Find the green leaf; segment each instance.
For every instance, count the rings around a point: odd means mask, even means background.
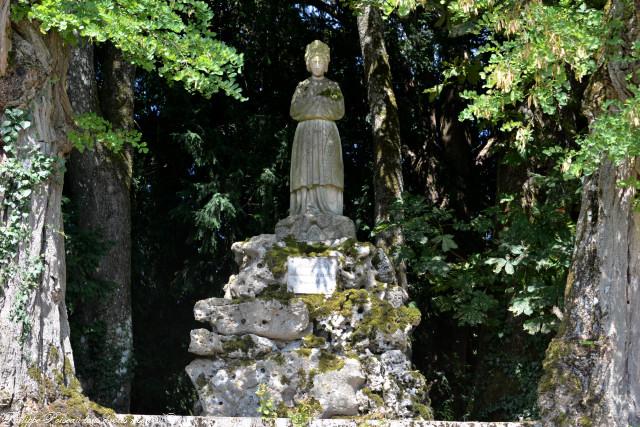
[[[441,244],[443,252],[446,252],[450,250],[458,248],[458,247],[454,240],[453,241],[453,236],[449,234],[446,234],[441,236]]]
[[[506,274],[511,275],[515,274],[514,273],[514,267],[512,263],[508,261],[504,264],[504,269]]]

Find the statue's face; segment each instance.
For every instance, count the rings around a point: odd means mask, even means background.
[[[307,61],[307,67],[310,73],[315,77],[322,77],[327,72],[328,68],[328,62],[329,62],[326,58],[319,56],[314,56]]]

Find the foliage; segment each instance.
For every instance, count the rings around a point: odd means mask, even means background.
[[[31,234],[29,219],[32,194],[51,176],[56,160],[41,153],[38,144],[29,139],[19,142],[20,133],[32,126],[27,114],[19,109],[6,109],[0,126],[0,137],[2,141],[0,156],[5,153],[4,158],[0,157],[0,210],[3,214],[3,222],[0,226],[0,281],[4,285],[13,279],[18,285],[15,303],[11,308],[10,319],[22,325],[21,340],[26,339],[31,329],[27,309],[34,289],[38,287],[38,280],[43,270],[42,258],[30,257],[26,259],[17,259],[18,246],[28,244]]]
[[[619,164],[628,158],[640,156],[640,89],[636,86],[629,86],[632,96],[623,101],[611,100],[605,102],[602,108],[603,112],[591,126],[591,132],[579,140],[580,149],[572,152],[569,161],[569,172],[575,176],[588,175],[594,172],[605,156],[615,164]],[[622,184],[637,186],[637,182],[622,183]]]
[[[562,291],[570,259],[572,245],[573,223],[564,210],[558,208],[555,201],[537,206],[531,211],[522,208],[513,197],[504,197],[499,206],[489,208],[468,222],[456,219],[451,210],[426,205],[423,198],[407,195],[405,200],[395,205],[405,219],[402,223],[407,245],[400,249],[400,256],[405,259],[414,278],[412,284],[415,296],[428,291],[436,307],[442,312],[451,312],[460,325],[477,325],[489,322],[493,312],[505,308],[524,319],[523,327],[531,334],[549,332],[557,327],[557,320],[551,311],[562,304]],[[465,255],[457,251],[458,247],[451,232],[482,243],[481,249]]]
[[[148,71],[155,70],[170,82],[179,81],[189,90],[209,97],[220,90],[237,99],[242,99],[241,91],[235,80],[242,67],[243,57],[230,47],[215,38],[216,34],[209,29],[213,15],[206,2],[198,0],[138,0],[125,2],[114,0],[93,0],[79,2],[75,0],[20,0],[12,12],[14,19],[26,18],[39,21],[43,32],[55,29],[73,41],[76,34],[99,43],[108,41],[123,52],[131,62]]]
[[[307,427],[313,419],[319,415],[322,409],[318,401],[312,398],[308,398],[304,399],[291,408],[277,408],[274,402],[270,392],[266,384],[262,383],[258,387],[255,393],[259,400],[258,407],[258,412],[263,420],[271,423],[280,416],[285,416],[291,420],[293,427]],[[304,376],[304,372],[300,375]]]
[[[475,32],[487,34],[487,41],[477,54],[489,56],[480,75],[483,82],[483,91],[468,91],[463,95],[471,102],[461,115],[462,119],[481,119],[499,125],[501,131],[509,134],[513,144],[523,156],[534,150],[534,127],[540,127],[540,115],[555,116],[570,103],[578,82],[583,82],[608,61],[628,62],[638,60],[638,47],[626,57],[620,55],[619,22],[615,19],[608,19],[601,8],[601,2],[586,2],[563,0],[558,2],[468,1],[460,0],[449,3],[449,10],[456,21],[473,21]],[[638,88],[630,85],[630,97],[623,101],[606,101],[602,107],[602,112],[591,125],[589,135],[575,138],[579,148],[567,151],[564,165],[573,177],[591,174],[605,157],[617,164],[640,153],[638,129],[640,125]]]
[[[202,208],[194,212],[195,218],[195,224],[198,229],[196,233],[197,238],[203,242],[205,247],[215,247],[217,240],[217,235],[214,233],[221,228],[225,219],[231,219],[235,217],[237,211],[228,194],[222,194],[216,191],[217,187],[214,183],[210,183],[202,184],[198,183],[193,186],[199,195],[198,201],[205,204]]]
[[[310,422],[320,414],[322,409],[319,402],[311,397],[298,402],[293,408],[287,408],[287,416],[291,421],[293,427],[305,427],[310,425]]]
[[[277,410],[274,403],[270,393],[266,385],[262,383],[258,387],[256,391],[256,395],[259,399],[258,412],[263,419],[268,420],[277,418]]]
[[[603,43],[602,11],[566,0],[548,5],[541,2],[494,2],[477,21],[478,30],[489,30],[488,40],[479,53],[489,55],[488,61],[480,75],[483,81],[484,93],[468,92],[464,95],[472,101],[461,117],[467,119],[475,117],[502,122],[502,130],[508,131],[518,129],[516,143],[527,144],[532,117],[507,107],[516,107],[523,102],[531,109],[539,110],[550,116],[569,103],[572,78],[580,80],[594,71],[598,65],[594,57]],[[462,1],[453,3],[449,8],[458,15],[471,12]],[[479,14],[478,5],[478,1],[472,10]]]
[[[8,270],[9,276],[18,283],[14,303],[11,308],[10,316],[10,320],[21,325],[21,329],[20,340],[24,342],[28,337],[32,328],[28,307],[34,292],[38,287],[39,283],[39,279],[44,269],[43,260],[39,257],[31,257],[24,264]]]
[[[18,109],[9,109],[4,112],[4,119],[0,125],[0,135],[6,157],[0,163],[0,190],[2,210],[6,212],[6,219],[2,225],[0,236],[0,271],[5,272],[8,267],[14,260],[17,246],[29,237],[28,219],[31,196],[35,188],[50,176],[54,162],[52,158],[41,154],[36,144],[18,144],[19,133],[30,127],[31,123],[28,119],[26,113]],[[6,275],[1,278],[6,281]]]
[[[134,130],[113,129],[112,124],[107,120],[94,113],[85,113],[75,117],[75,124],[78,130],[72,129],[67,133],[67,137],[76,149],[82,152],[86,149],[93,149],[99,143],[109,150],[117,154],[122,152],[125,146],[129,146],[141,154],[145,154],[149,151],[146,143],[141,141],[141,135],[138,131]]]
[[[408,15],[416,6],[416,0],[343,0],[343,2],[357,11],[366,6],[372,6],[382,11],[385,15],[389,15],[395,11],[402,16]]]

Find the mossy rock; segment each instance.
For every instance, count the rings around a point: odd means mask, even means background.
[[[240,351],[244,353],[248,353],[251,349],[255,347],[255,344],[252,338],[248,335],[243,335],[222,343],[222,347],[225,354],[229,354],[238,351]]]
[[[339,356],[323,350],[320,353],[318,360],[318,372],[323,373],[343,369],[345,362],[343,358]]]
[[[299,348],[294,351],[300,356],[303,357],[308,358],[311,356],[312,350],[311,348]]]
[[[310,334],[302,338],[302,344],[304,348],[316,348],[324,346],[326,343],[326,339],[322,337],[316,336],[312,334]]]
[[[415,413],[421,418],[425,420],[433,420],[433,413],[431,408],[427,405],[420,402],[416,399],[412,399],[412,408]]]
[[[327,298],[322,295],[307,295],[299,297],[306,303],[312,319],[321,319],[334,314],[339,314],[347,318],[351,317],[354,312],[367,307],[367,311],[360,322],[354,326],[353,340],[358,340],[366,338],[374,338],[377,331],[386,334],[390,334],[399,330],[404,331],[410,327],[415,327],[420,323],[421,315],[417,308],[404,306],[397,308],[393,307],[389,302],[382,300],[375,294],[364,289],[351,289],[337,292]]]
[[[286,274],[288,256],[308,256],[319,257],[328,256],[333,249],[321,243],[315,243],[299,242],[292,238],[286,238],[284,248],[276,244],[265,254],[265,262],[275,278]]]
[[[373,402],[376,407],[383,407],[384,405],[384,401],[383,397],[379,394],[373,391],[369,388],[365,386],[362,390],[363,393]]]

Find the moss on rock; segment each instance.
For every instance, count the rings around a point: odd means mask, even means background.
[[[309,348],[299,348],[295,350],[296,352],[299,356],[307,358],[311,356],[311,354],[312,350]]]
[[[270,359],[274,361],[278,366],[283,366],[286,362],[284,355],[281,353],[276,353],[271,356],[270,355]]]
[[[425,420],[433,420],[433,413],[430,407],[420,402],[416,399],[414,399],[416,398],[412,399],[412,407],[415,413],[421,418]]]
[[[361,311],[366,313],[363,317],[354,327],[354,340],[374,337],[377,331],[387,334],[395,332],[399,330],[403,331],[410,327],[418,326],[421,318],[420,312],[417,308],[404,306],[397,308],[393,307],[389,302],[382,300],[375,294],[364,289],[351,289],[343,291],[339,291],[326,298],[322,295],[305,295],[300,297],[307,305],[311,319],[319,319],[327,317],[333,314],[339,314],[347,318],[351,317],[355,312]]]
[[[303,347],[308,348],[317,348],[325,345],[327,343],[326,342],[325,338],[313,335],[314,334],[310,334],[302,338],[302,343]]]
[[[244,335],[228,340],[222,343],[222,347],[225,354],[234,353],[232,352],[240,351],[244,353],[248,353],[251,349],[255,347],[255,344],[252,338],[248,335]]]
[[[376,407],[382,407],[384,406],[384,402],[383,397],[379,394],[373,391],[370,388],[366,387],[362,389],[362,392],[374,403]]]
[[[318,361],[318,369],[320,373],[324,373],[336,370],[340,370],[344,367],[345,363],[344,359],[341,357],[333,354],[326,351],[321,351]]]
[[[287,258],[291,256],[313,256],[315,257],[328,256],[331,248],[321,243],[315,243],[299,242],[292,238],[285,238],[285,246],[274,245],[265,255],[265,261],[272,274],[276,277],[281,276],[286,272],[287,266]]]

